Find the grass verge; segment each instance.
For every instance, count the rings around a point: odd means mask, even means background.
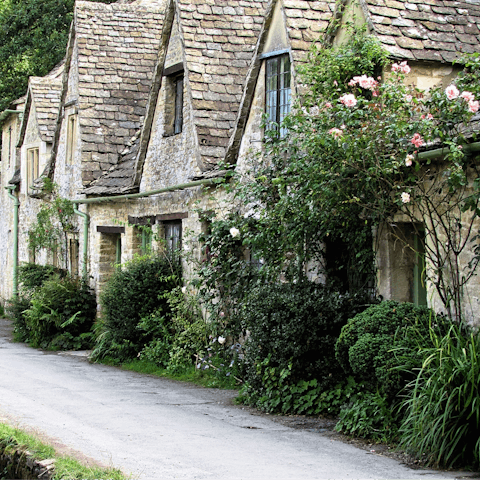
[[[58,455],[53,447],[45,444],[33,435],[24,432],[18,429],[2,423],[0,423],[0,449],[5,449],[6,453],[15,451],[19,449],[28,451],[33,455],[36,460],[55,459],[55,467],[53,479],[58,480],[93,480],[95,479],[126,480],[126,477],[120,471],[116,469],[85,466],[76,460],[70,457],[62,455]],[[0,479],[4,478],[0,470]]]
[[[165,369],[145,359],[137,359],[127,362],[120,363],[106,356],[100,363],[113,366],[143,374],[147,374],[165,378],[193,383],[208,388],[214,388],[238,390],[240,387],[239,383],[234,376],[225,376],[220,374],[212,368],[207,370],[196,369],[195,366],[185,366],[184,368],[173,371]]]

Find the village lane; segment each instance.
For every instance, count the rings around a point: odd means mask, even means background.
[[[233,392],[207,389],[97,364],[89,364],[84,357],[39,351],[20,344],[12,343],[8,337],[8,322],[0,319],[0,415],[8,418],[20,427],[29,426],[106,465],[120,468],[134,478],[144,480],[180,478],[188,479],[265,480],[373,478],[394,479],[456,478],[454,473],[410,469],[391,459],[369,453],[316,432],[296,430],[231,404]]]

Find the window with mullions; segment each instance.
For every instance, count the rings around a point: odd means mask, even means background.
[[[164,222],[164,226],[166,246],[167,251],[174,252],[178,251],[181,247],[182,225],[182,221],[168,221]]]
[[[268,124],[270,129],[279,130],[279,134],[282,138],[287,132],[286,128],[280,126],[286,116],[290,112],[291,96],[291,68],[290,59],[288,54],[284,54],[266,59],[266,112]]]
[[[27,192],[32,187],[34,182],[39,176],[39,148],[33,148],[27,150]]]

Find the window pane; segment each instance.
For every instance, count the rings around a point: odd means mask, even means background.
[[[175,81],[175,107],[174,130],[175,135],[182,132],[183,120],[183,76],[179,76]]]

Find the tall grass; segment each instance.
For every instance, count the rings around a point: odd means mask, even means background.
[[[406,397],[403,402],[405,413],[404,421],[400,431],[401,435],[400,445],[411,453],[424,459],[430,465],[451,467],[455,465],[478,467],[480,463],[480,337],[478,332],[467,331],[463,326],[453,325],[443,337],[431,331],[432,346],[424,349],[424,361],[415,381],[411,383]]]

